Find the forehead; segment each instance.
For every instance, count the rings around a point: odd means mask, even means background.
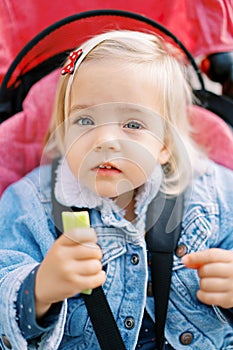
[[[93,62],[83,63],[78,69],[74,78],[71,90],[71,110],[74,105],[79,105],[90,106],[113,102],[128,103],[144,106],[146,108],[152,109],[157,111],[160,110],[156,96],[156,89],[153,78],[145,69],[145,65],[131,64],[131,65],[119,62],[115,60],[103,60],[99,62]]]
[[[73,117],[75,119],[78,117],[88,116],[92,116],[101,121],[101,120],[110,121],[116,117],[117,120],[124,120],[128,118],[133,118],[133,117],[141,119],[153,120],[156,118],[160,118],[164,119],[158,112],[152,109],[146,108],[138,104],[114,102],[109,102],[111,103],[106,103],[95,105],[90,106],[77,104],[73,105],[72,110],[71,108],[69,119]]]

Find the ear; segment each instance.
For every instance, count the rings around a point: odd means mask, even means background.
[[[163,146],[160,151],[158,158],[158,162],[162,165],[168,162],[168,161],[170,157],[170,155],[166,146]]]

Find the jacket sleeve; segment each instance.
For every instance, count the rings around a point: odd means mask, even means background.
[[[24,178],[17,183],[9,187],[2,196],[0,203],[0,309],[0,335],[6,337],[10,343],[12,348],[18,350],[24,350],[28,349],[28,342],[23,335],[18,323],[16,305],[18,294],[21,287],[32,271],[40,264],[48,250],[53,243],[55,238],[52,232],[48,216],[42,204],[38,191],[30,178]],[[53,350],[57,349],[63,336],[67,305],[66,300],[62,306],[60,314],[54,327],[46,329],[39,343],[34,345],[30,342],[30,349],[34,349]]]
[[[43,334],[53,329],[58,319],[62,306],[62,302],[53,304],[49,310],[43,318],[38,323],[36,319],[34,292],[35,280],[36,275],[39,265],[37,265],[29,274],[25,279],[21,285],[17,297],[16,305],[17,315],[17,320],[21,331],[25,339],[32,339],[39,338]]]

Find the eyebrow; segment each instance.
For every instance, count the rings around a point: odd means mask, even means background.
[[[71,112],[75,110],[81,110],[92,107],[91,105],[74,105],[73,107],[72,105]]]
[[[141,106],[142,109],[135,107],[125,106],[119,105],[118,108],[120,111],[129,112],[143,112],[141,111],[145,108],[146,109],[148,108]],[[94,106],[99,106],[102,104],[96,105],[79,105],[75,104],[77,105],[72,106],[71,111],[72,112],[76,110],[83,110],[89,108],[96,107]],[[115,102],[114,102],[112,103],[117,103]]]

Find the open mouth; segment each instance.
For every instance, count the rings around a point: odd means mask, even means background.
[[[94,171],[97,171],[97,173],[106,174],[117,173],[121,173],[121,170],[117,168],[114,164],[110,163],[103,163],[94,168]]]

